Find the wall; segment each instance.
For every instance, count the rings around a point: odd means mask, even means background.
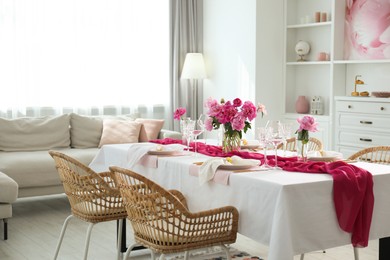
[[[204,82],[204,101],[210,96],[217,99],[224,98],[228,101],[238,96],[243,100],[250,100],[256,104],[260,102],[265,104],[269,111],[269,116],[262,119],[258,115],[257,122],[251,127],[255,130],[255,125],[265,124],[266,120],[270,118],[281,118],[282,109],[282,92],[283,31],[283,16],[282,0],[204,0],[204,55],[208,77]],[[254,138],[253,130],[244,137],[250,140]]]

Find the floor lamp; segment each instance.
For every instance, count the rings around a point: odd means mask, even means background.
[[[181,79],[189,79],[192,87],[192,94],[191,117],[192,119],[197,120],[198,118],[198,80],[206,78],[206,74],[204,61],[202,53],[187,53],[185,59],[181,75]]]

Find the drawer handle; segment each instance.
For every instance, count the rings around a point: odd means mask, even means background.
[[[380,107],[381,112],[382,111],[386,109],[384,107]]]
[[[361,124],[372,124],[372,122],[370,121],[360,121]]]
[[[368,142],[372,142],[372,139],[362,138],[360,138],[360,141]]]
[[[353,107],[350,105],[348,105],[348,109],[351,109]]]

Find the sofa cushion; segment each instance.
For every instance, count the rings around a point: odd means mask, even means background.
[[[134,121],[141,123],[142,125],[140,131],[139,142],[147,142],[150,140],[157,139],[162,128],[164,124],[164,120],[156,119],[148,119],[138,118]]]
[[[66,113],[66,115],[29,118],[30,117],[11,119],[0,118],[0,150],[5,151],[26,151],[47,150],[53,148],[62,148],[70,146],[70,134],[69,130],[70,116]]]
[[[98,147],[102,136],[103,126],[103,119],[113,119],[129,121],[134,121],[136,114],[132,114],[115,116],[108,115],[94,116],[88,116],[71,113],[70,123],[71,129],[70,128],[71,144],[71,148],[94,148]]]
[[[0,152],[0,172],[4,173],[18,183],[19,188],[42,187],[48,186],[61,185],[61,182],[53,159],[47,151],[25,151],[20,152]],[[98,151],[98,148],[82,149],[73,149],[68,148],[64,149],[54,149],[75,158],[88,166]]]
[[[138,142],[141,127],[140,123],[133,121],[128,121],[113,119],[103,119],[103,130],[100,142],[98,147],[100,148],[102,145],[109,144],[132,143]]]
[[[98,147],[101,138],[103,126],[103,118],[96,116],[84,116],[73,113],[71,115],[70,122],[71,130],[70,128],[71,143],[72,148],[94,148]]]

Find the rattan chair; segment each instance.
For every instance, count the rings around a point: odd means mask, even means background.
[[[368,162],[372,163],[385,164],[390,164],[390,146],[378,146],[374,147],[371,147],[363,149],[350,156],[348,159],[351,160],[356,160]]]
[[[84,259],[87,259],[90,237],[93,226],[97,223],[115,220],[119,220],[119,226],[117,259],[121,258],[120,246],[121,242],[121,235],[123,220],[127,218],[127,213],[122,203],[122,198],[118,189],[116,188],[112,172],[107,172],[97,173],[77,160],[62,153],[54,151],[49,151],[55,162],[56,167],[64,187],[65,192],[69,200],[72,214],[65,219],[55,253],[54,260],[58,255],[69,220],[74,217],[89,223],[85,244],[84,253]]]
[[[318,139],[313,137],[309,137],[308,147],[308,151],[321,151],[323,150],[323,146],[322,142]],[[286,140],[286,150],[289,151],[296,151],[296,137],[292,137],[292,138]],[[279,144],[277,148],[279,149],[283,149],[283,144]]]
[[[230,259],[229,249],[224,245],[236,242],[239,213],[235,207],[229,206],[193,213],[188,210],[186,201],[183,195],[177,190],[166,190],[151,180],[143,176],[126,169],[113,166],[109,168],[115,175],[117,183],[123,198],[123,202],[128,214],[128,218],[132,226],[136,242],[150,249],[156,253],[161,253],[160,259],[164,259],[165,254],[185,252],[184,258],[188,260],[188,251],[190,250],[214,246],[221,246],[225,251],[227,255],[227,259]],[[131,250],[130,246],[125,255],[124,259],[127,259]]]

